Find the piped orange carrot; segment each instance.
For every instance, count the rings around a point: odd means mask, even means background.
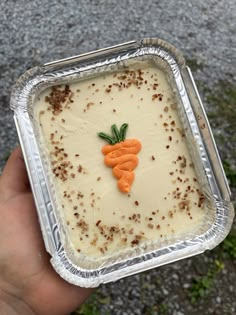
[[[136,155],[141,149],[141,144],[139,140],[135,139],[125,139],[128,126],[128,124],[124,124],[120,127],[120,131],[115,124],[111,126],[112,134],[111,136],[101,132],[97,135],[109,143],[102,148],[102,152],[104,155],[104,162],[106,166],[113,168],[113,174],[118,180],[118,187],[121,192],[128,193],[130,190],[135,177],[133,170],[137,167],[138,163],[138,158]]]

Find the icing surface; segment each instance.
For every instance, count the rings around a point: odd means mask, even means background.
[[[185,136],[177,113],[174,95],[164,73],[159,69],[150,64],[141,64],[121,71],[102,74],[93,78],[88,78],[68,85],[56,86],[48,89],[41,93],[35,102],[35,116],[36,124],[39,129],[43,152],[48,158],[51,168],[50,176],[55,186],[58,210],[62,219],[64,229],[76,253],[94,257],[109,255],[123,248],[130,248],[154,241],[191,231],[201,224],[204,217],[204,197],[200,190],[186,144]],[[125,193],[120,191],[117,186],[117,179],[113,176],[112,168],[105,166],[103,148],[106,142],[98,136],[99,132],[111,133],[111,125],[115,124],[119,127],[125,123],[129,125],[125,139],[135,138],[140,141],[142,148],[137,154],[138,164],[134,171],[134,179],[129,192]]]

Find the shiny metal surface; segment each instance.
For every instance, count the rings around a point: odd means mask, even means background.
[[[110,282],[129,275],[191,256],[213,248],[226,237],[230,229],[234,214],[233,207],[230,201],[230,192],[210,128],[209,124],[190,70],[186,67],[184,58],[174,47],[159,39],[144,39],[139,41],[134,41],[112,47],[50,63],[27,71],[18,81],[14,87],[11,99],[11,108],[14,112],[14,117],[34,195],[43,236],[47,250],[52,255],[51,262],[55,269],[64,279],[74,284],[86,287],[95,287],[102,283]],[[69,254],[64,245],[64,237],[63,232],[60,228],[60,220],[57,214],[54,198],[55,193],[47,175],[47,169],[48,165],[44,165],[44,158],[39,146],[37,132],[34,128],[34,120],[32,112],[35,97],[45,88],[53,85],[73,82],[84,77],[97,75],[106,71],[114,71],[135,61],[142,61],[150,58],[161,68],[165,71],[177,99],[179,115],[185,129],[189,150],[198,174],[203,191],[209,203],[208,219],[201,231],[196,235],[186,238],[167,241],[159,249],[150,247],[147,252],[137,251],[129,256],[125,255],[111,259],[100,266],[93,266],[87,269],[76,264]]]

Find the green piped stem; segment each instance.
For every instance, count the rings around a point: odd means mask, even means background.
[[[108,135],[108,134],[102,132],[98,133],[98,136],[103,139],[107,141],[108,143],[113,145],[120,142],[124,141],[126,136],[128,125],[127,123],[123,123],[119,131],[115,123],[111,127],[112,135]]]

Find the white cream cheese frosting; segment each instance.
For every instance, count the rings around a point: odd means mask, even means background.
[[[120,71],[101,74],[91,78],[84,79],[69,85],[55,86],[42,92],[35,102],[35,120],[41,136],[41,148],[48,157],[51,167],[50,175],[57,194],[57,206],[63,220],[63,227],[76,254],[95,258],[108,256],[119,250],[141,246],[147,242],[160,240],[193,231],[202,223],[205,213],[204,208],[205,204],[188,150],[184,133],[178,116],[175,97],[163,71],[151,64],[140,64]],[[141,150],[137,153],[138,163],[133,171],[135,176],[129,192],[125,193],[120,191],[117,185],[117,179],[112,172],[112,168],[105,165],[102,148],[108,144],[98,136],[99,131],[111,135],[111,126],[115,124],[119,129],[124,123],[128,124],[126,139],[137,139],[141,144]]]

